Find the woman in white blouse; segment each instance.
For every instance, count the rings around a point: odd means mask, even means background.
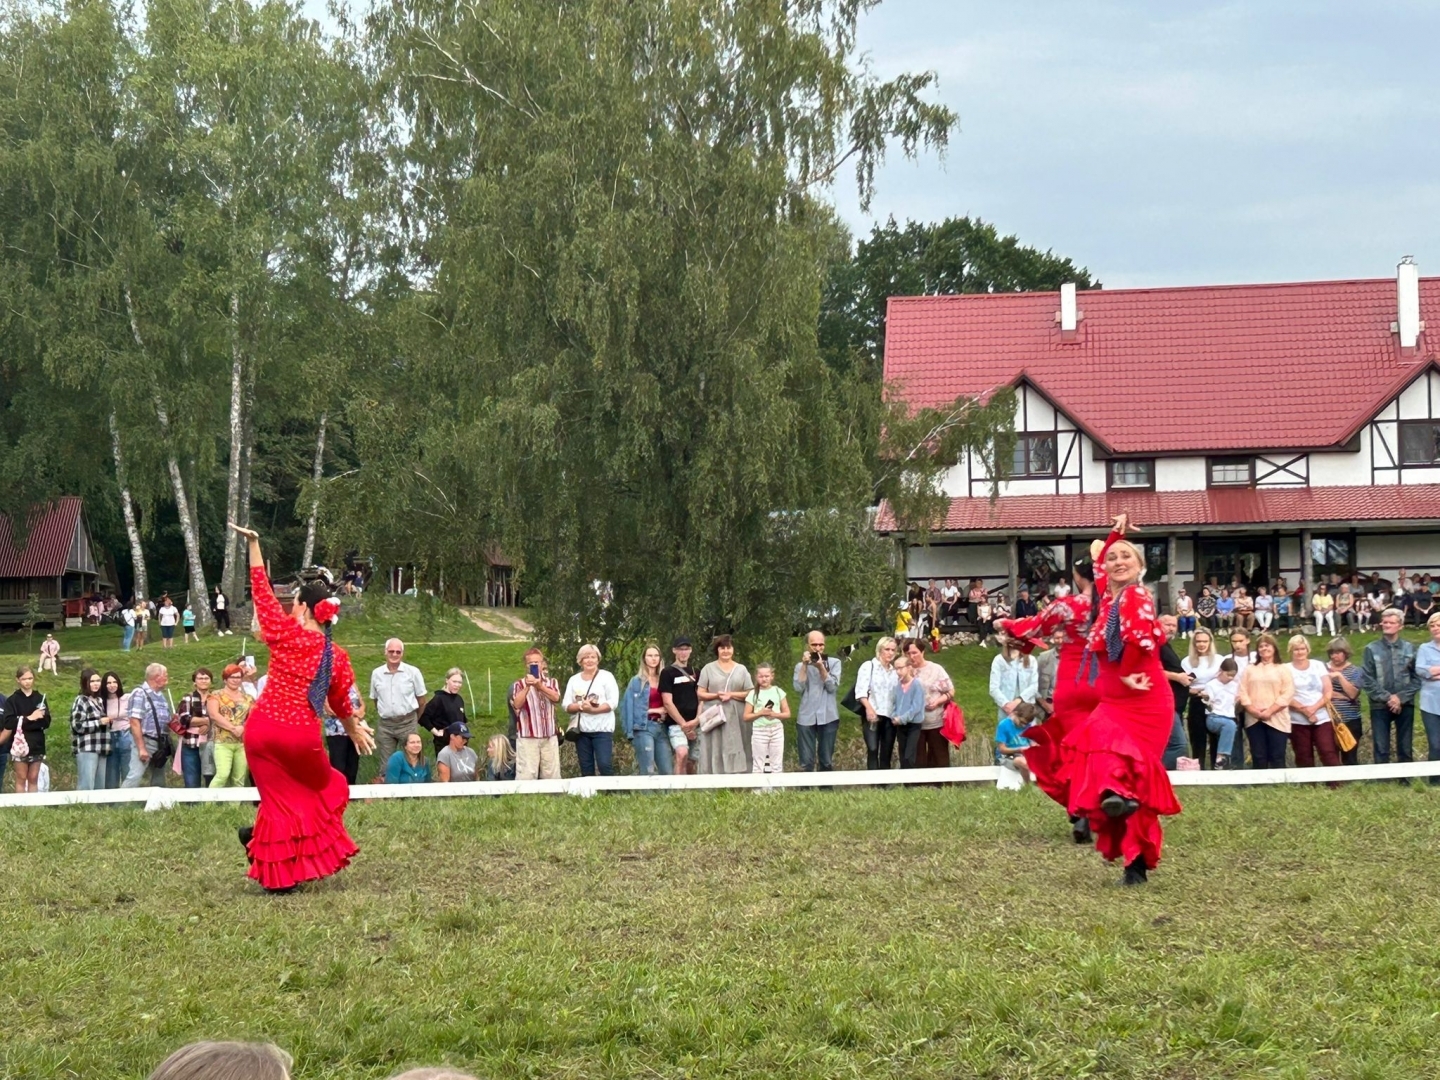
[[[1205,628],[1198,628],[1192,637],[1188,654],[1181,659],[1181,667],[1189,677],[1189,698],[1186,711],[1186,727],[1193,757],[1201,761],[1213,761],[1218,745],[1218,733],[1213,735],[1207,731],[1206,706],[1201,695],[1218,674],[1221,657],[1216,650],[1211,632]]]
[[[1295,692],[1290,704],[1291,741],[1297,767],[1314,767],[1314,753],[1318,750],[1323,765],[1340,765],[1340,758],[1334,737],[1332,717],[1329,706],[1332,695],[1332,685],[1324,663],[1311,659],[1308,641],[1303,635],[1296,634],[1288,640],[1289,668]]]
[[[613,738],[615,727],[615,711],[620,699],[618,685],[610,672],[600,669],[601,654],[596,646],[587,643],[578,650],[576,660],[581,669],[569,679],[561,699],[567,712],[576,718],[573,722],[577,729],[576,747],[582,776],[609,775],[613,772]]]

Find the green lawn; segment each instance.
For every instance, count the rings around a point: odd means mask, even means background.
[[[140,1078],[176,1045],[207,1036],[273,1039],[297,1056],[296,1080],[385,1078],[405,1065],[446,1061],[486,1077],[743,1077],[1048,1078],[1415,1078],[1435,1075],[1440,871],[1434,840],[1440,793],[1375,783],[1344,788],[1185,790],[1186,812],[1170,825],[1165,861],[1142,891],[1117,888],[1118,872],[1069,842],[1063,816],[1033,789],[1011,796],[987,788],[474,799],[355,805],[347,820],[363,851],[351,870],[290,897],[266,897],[246,881],[234,830],[251,812],[241,805],[183,807],[150,815],[130,806],[0,812],[0,908],[7,912],[0,1006],[10,1019],[0,1051],[0,1074],[8,1078]]]

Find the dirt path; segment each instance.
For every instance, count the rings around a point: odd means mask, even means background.
[[[508,639],[523,640],[533,636],[533,628],[526,620],[504,609],[486,608],[469,608],[461,607],[460,611],[480,628],[486,632]]]

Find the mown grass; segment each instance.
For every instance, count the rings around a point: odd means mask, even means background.
[[[12,809],[0,816],[0,909],[6,912],[0,1076],[138,1078],[178,1044],[206,1036],[272,1039],[297,1056],[296,1080],[385,1077],[411,1064],[448,1062],[487,1077],[666,1077],[1128,1078],[1269,1077],[1396,1080],[1437,1074],[1437,792],[1374,783],[1327,789],[1190,790],[1168,833],[1167,857],[1145,890],[1118,889],[1116,871],[1070,843],[1059,810],[1037,793],[966,789],[501,798],[355,805],[348,821],[363,851],[351,870],[290,897],[266,897],[245,880],[234,828],[250,816],[246,807]]]

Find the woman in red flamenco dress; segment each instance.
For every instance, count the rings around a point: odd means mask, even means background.
[[[1062,744],[1069,778],[1069,812],[1089,820],[1099,853],[1108,861],[1124,859],[1124,885],[1142,885],[1160,860],[1163,838],[1160,817],[1181,812],[1161,759],[1173,726],[1173,699],[1158,653],[1166,638],[1158,624],[1153,597],[1142,583],[1144,561],[1142,552],[1123,537],[1127,521],[1122,514],[1097,557],[1095,615],[1088,641],[1082,677],[1096,682],[1100,700],[1088,719],[1071,731]]]
[[[1033,743],[1025,752],[1025,760],[1038,787],[1067,810],[1069,805],[1069,781],[1060,745],[1071,730],[1086,719],[1100,700],[1097,686],[1080,677],[1090,623],[1093,570],[1091,564],[1077,564],[1073,572],[1074,590],[1069,596],[1054,599],[1040,613],[1026,618],[996,620],[995,627],[1027,653],[1048,643],[1056,632],[1064,632],[1057,662],[1052,712],[1043,723],[1025,730],[1024,736]],[[1089,843],[1093,839],[1088,818],[1071,815],[1072,833],[1077,844]]]
[[[345,829],[343,817],[350,796],[345,777],[331,766],[323,739],[320,715],[327,701],[362,754],[373,752],[372,730],[353,714],[348,692],[355,679],[347,653],[331,641],[331,626],[338,607],[327,582],[315,577],[302,583],[290,614],[286,615],[274,594],[266,573],[257,532],[231,524],[232,529],[247,538],[252,592],[262,633],[271,653],[267,685],[248,717],[244,734],[245,755],[261,801],[254,826],[239,830],[250,859],[249,876],[271,892],[288,892],[304,882],[325,877],[343,869],[358,850]]]

